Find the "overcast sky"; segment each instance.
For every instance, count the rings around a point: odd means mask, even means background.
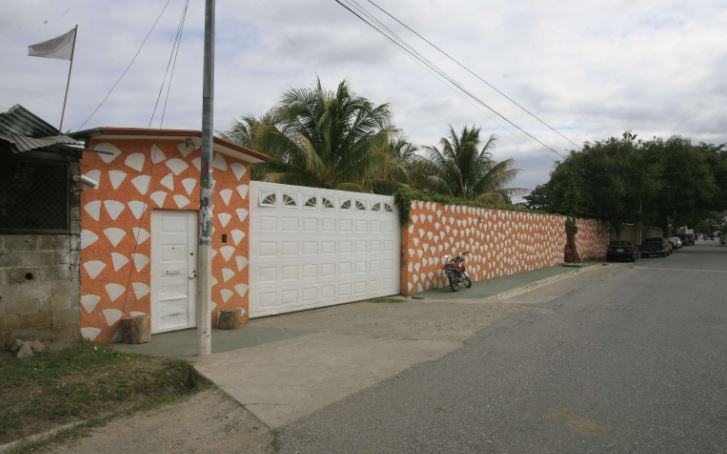
[[[727,0],[515,0],[376,0],[388,10],[577,143],[617,136],[629,128],[642,137],[680,135],[712,143],[727,143]],[[382,38],[332,0],[217,0],[215,130],[225,130],[242,114],[260,115],[275,105],[284,91],[294,87],[311,87],[318,76],[329,89],[347,78],[354,92],[378,103],[390,103],[395,123],[413,143],[433,146],[449,129],[474,124],[498,137],[495,159],[514,158],[520,171],[514,186],[529,188],[546,181],[557,156],[470,100]],[[69,62],[27,56],[27,46],[60,35],[78,24],[79,30],[65,129],[79,129],[135,53],[167,0],[0,0],[0,62],[0,111],[19,103],[57,126]],[[110,126],[147,127],[159,91],[184,1],[173,0],[130,70],[100,110],[83,127]],[[202,45],[204,21],[203,0],[191,1],[163,127],[200,129],[201,118]],[[474,94],[548,145],[562,152],[573,146],[400,28],[394,29]],[[367,0],[358,0],[359,5],[375,11]]]

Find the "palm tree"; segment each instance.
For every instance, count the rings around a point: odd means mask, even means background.
[[[351,94],[346,80],[340,83],[335,92],[323,89],[319,78],[314,89],[292,89],[284,94],[278,106],[260,120],[245,118],[237,124],[240,142],[251,139],[256,147],[271,156],[271,160],[258,166],[266,181],[307,186],[365,191],[371,189],[373,182],[384,174],[381,169],[386,162],[385,156],[376,152],[386,144],[394,130],[390,127],[390,114],[388,104],[375,106],[365,98]],[[227,134],[234,138],[235,128]]]
[[[421,168],[430,189],[457,197],[482,201],[488,203],[498,203],[509,202],[511,195],[519,189],[505,187],[517,175],[517,170],[512,167],[514,162],[511,158],[497,163],[492,157],[491,150],[495,146],[496,139],[494,135],[490,135],[486,142],[481,147],[480,128],[470,127],[465,126],[458,135],[450,125],[448,137],[443,137],[440,141],[440,148],[433,146],[426,147],[429,153],[428,162]]]

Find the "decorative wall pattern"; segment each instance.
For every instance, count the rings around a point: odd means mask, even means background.
[[[610,238],[610,231],[607,223],[600,221],[589,219],[578,219],[576,223],[578,227],[578,232],[576,236],[576,244],[578,252],[582,260],[597,258],[602,258],[606,256],[607,248]]]
[[[151,210],[156,209],[181,210],[199,210],[200,149],[182,140],[101,140],[93,139],[90,147],[109,154],[84,153],[81,165],[81,172],[99,182],[99,187],[83,190],[81,200],[81,332],[84,338],[102,343],[111,341],[122,317],[143,313],[150,314],[151,228]],[[243,318],[247,319],[248,297],[248,214],[249,164],[215,153],[213,168],[215,184],[213,229],[212,288],[213,322],[220,307],[242,308]],[[222,245],[220,233],[224,231],[230,239]]]
[[[402,229],[402,293],[409,294],[446,286],[446,278],[442,270],[445,254],[450,256],[466,251],[470,252],[467,258],[467,267],[474,281],[485,280],[557,265],[563,262],[566,237],[564,216],[501,210],[442,204],[434,202],[412,201],[409,224]],[[608,228],[603,238],[603,226],[597,221],[579,221],[579,226],[583,226],[584,234],[579,233],[577,239],[581,257],[588,258],[603,256],[608,242]]]

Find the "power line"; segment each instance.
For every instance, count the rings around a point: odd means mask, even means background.
[[[502,96],[555,133],[575,146],[579,147],[581,146],[566,136],[546,122],[537,115],[519,103],[475,72],[425,37],[408,25],[380,6],[372,0],[366,0],[372,5],[379,10],[403,27],[418,37],[466,71]]]
[[[335,2],[386,38],[409,55],[419,61],[436,74],[451,84],[473,100],[493,113],[507,123],[550,151],[565,159],[563,154],[546,144],[530,133],[496,110],[464,87],[458,82],[437,66],[426,58],[414,50],[410,49],[411,46],[402,39],[401,42],[387,33],[381,28],[362,16],[363,12],[359,13],[353,10],[350,6],[345,4],[340,0],[334,0]]]
[[[170,91],[173,74],[180,43],[189,1],[186,0],[183,9],[178,25],[176,33],[167,63],[162,81],[154,106],[153,110],[148,123],[148,127],[151,127],[155,116],[158,105],[164,91],[165,85],[167,88],[167,94],[164,106],[164,110],[166,107],[166,101],[168,101],[169,91]],[[163,113],[160,125],[160,129],[163,122]],[[169,76],[169,81],[167,85],[167,76]],[[170,67],[172,71],[170,75]],[[171,64],[174,60],[174,65]]]
[[[131,60],[111,87],[101,101],[86,119],[79,127],[78,129],[82,129],[86,124],[97,112],[103,105],[134,63],[157,24],[167,8],[171,0],[167,0],[164,6],[152,25],[135,54]]]
[[[171,89],[172,82],[175,71],[177,59],[179,53],[179,49],[181,44],[182,33],[184,28],[184,24],[189,3],[189,0],[186,0],[185,5],[181,26],[179,34],[179,38],[177,42],[177,46],[176,51],[174,55],[174,60],[172,66],[171,73],[167,87],[164,105],[162,111],[160,123],[160,129],[162,128],[165,116],[167,106]]]

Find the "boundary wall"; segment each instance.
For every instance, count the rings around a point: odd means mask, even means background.
[[[401,293],[407,295],[447,285],[446,278],[441,270],[445,257],[468,251],[467,267],[474,281],[491,279],[558,265],[564,262],[564,248],[566,243],[565,216],[552,214],[514,211],[446,204],[426,201],[412,201],[408,224],[402,227],[402,252]],[[609,239],[608,225],[603,221],[578,219],[579,232],[576,237],[578,251],[583,260],[604,257]]]

